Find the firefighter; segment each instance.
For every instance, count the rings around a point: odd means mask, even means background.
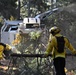
[[[64,36],[64,40],[63,38],[64,42],[65,43],[61,46],[64,46],[64,47],[61,48],[60,45],[61,47],[60,43],[59,46],[61,49],[64,48],[63,50],[65,50],[63,52],[59,53],[58,51],[58,47],[57,38],[55,37],[62,37],[63,35],[60,34],[61,30],[61,29],[56,26],[53,27],[49,29],[50,35],[49,40],[46,51],[45,52],[44,56],[47,57],[49,53],[52,53],[53,59],[53,63],[55,68],[56,74],[57,75],[66,75],[64,70],[65,66],[65,59],[66,49],[65,48],[67,48],[74,54],[76,54],[76,51],[72,45],[66,37]]]
[[[11,50],[12,49],[10,45],[2,43],[0,43],[0,60],[4,59],[4,55],[6,59],[9,55],[9,53]]]

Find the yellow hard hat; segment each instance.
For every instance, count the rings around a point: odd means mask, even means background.
[[[52,26],[49,30],[50,33],[54,35],[60,32],[62,30],[56,26],[53,27]]]

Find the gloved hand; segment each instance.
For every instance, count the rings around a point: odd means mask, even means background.
[[[44,58],[48,57],[45,53],[44,55],[43,53],[42,58]]]
[[[76,51],[75,49],[72,53],[75,55],[76,55]]]

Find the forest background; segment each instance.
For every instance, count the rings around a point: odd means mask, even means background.
[[[42,13],[46,11],[51,10],[55,8],[60,8],[59,11],[60,12],[57,12],[49,16],[43,21],[40,22],[44,23],[47,27],[48,28],[50,28],[50,26],[58,25],[62,30],[63,34],[68,37],[74,46],[75,48],[76,41],[75,43],[76,39],[75,40],[76,36],[75,34],[72,34],[76,32],[75,22],[76,24],[75,18],[76,12],[75,3],[76,1],[74,0],[7,0],[9,1],[5,0],[0,0],[0,25],[1,23],[0,27],[2,26],[4,19],[9,20],[19,19],[23,19],[25,17],[34,17],[40,13]]]

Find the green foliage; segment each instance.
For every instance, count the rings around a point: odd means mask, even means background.
[[[56,0],[57,1],[54,5],[53,2],[54,0],[51,0],[51,2],[48,0],[22,0],[21,5],[21,16],[23,17],[30,16],[34,17],[38,14],[44,12],[53,8],[55,8],[55,5],[57,7],[61,7],[66,6],[72,3],[74,0]],[[29,1],[29,2],[28,3],[28,1]],[[28,9],[28,10],[27,11],[27,9]]]
[[[44,0],[24,0],[22,1],[21,6],[23,7],[21,8],[21,13],[23,16],[22,11],[24,11],[25,12],[26,10],[27,14],[24,15],[27,16],[29,15],[29,16],[32,16],[33,17],[36,16],[37,14],[41,13],[49,9],[50,6],[49,5],[47,5],[47,1]],[[28,4],[28,3],[30,3]],[[27,9],[29,9],[27,10]],[[27,15],[27,14],[29,14]],[[29,1],[29,2],[28,2]]]
[[[33,32],[29,32],[31,33],[29,34],[31,38],[31,39],[35,40],[39,39],[40,35],[41,37],[41,32],[37,31]]]
[[[57,4],[58,8],[60,6],[66,6],[72,3],[74,0],[57,0]]]
[[[9,19],[11,15],[15,17],[16,15],[16,11],[17,13],[16,8],[17,7],[16,2],[18,0],[0,0],[0,12],[1,14],[4,18]],[[13,11],[15,12],[12,12]]]
[[[35,51],[36,47],[35,49],[36,45],[38,45],[37,41],[38,43],[37,39],[38,40],[41,35],[41,33],[37,32],[31,32],[30,34],[26,35],[27,34],[20,35],[21,37],[20,43],[16,45],[17,50],[21,52],[22,53],[31,53],[35,52]],[[30,50],[31,50],[31,51],[30,52]]]
[[[52,8],[54,8],[51,2],[50,4],[48,0],[20,0],[20,5],[21,3],[20,8],[20,13],[22,18],[23,18],[27,16],[32,16],[33,17],[40,13],[44,12],[51,9]],[[19,0],[0,0],[0,13],[5,17],[3,18],[9,19],[11,15],[12,16],[16,18],[18,17],[19,12],[17,8],[19,6],[15,3]],[[56,7],[58,7],[68,5],[75,0],[57,0],[56,5],[55,3]],[[52,1],[53,1],[54,0],[52,0]],[[28,1],[29,1],[29,2],[28,3]],[[27,11],[27,9],[28,9],[28,10]],[[12,12],[13,11],[15,12]]]

